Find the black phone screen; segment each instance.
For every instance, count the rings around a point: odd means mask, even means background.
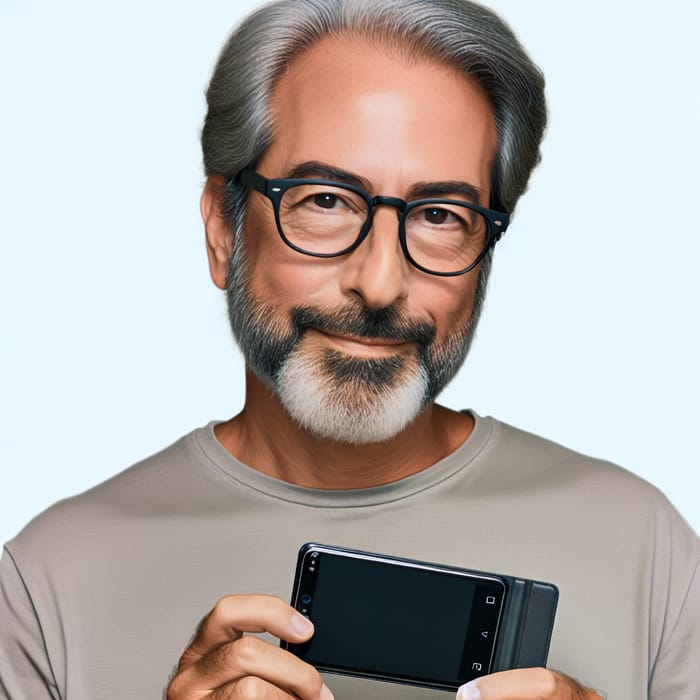
[[[499,579],[471,575],[398,561],[322,551],[307,551],[303,558],[294,601],[295,607],[310,618],[315,626],[315,634],[308,643],[288,647],[311,664],[323,669],[452,688],[489,671],[506,585]]]

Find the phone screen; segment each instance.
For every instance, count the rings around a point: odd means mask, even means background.
[[[322,669],[456,689],[461,683],[489,672],[505,593],[505,583],[497,578],[474,575],[356,553],[323,551],[323,547],[307,551],[302,558],[293,603],[300,612],[309,616],[315,626],[315,634],[308,643],[288,647],[310,663]]]

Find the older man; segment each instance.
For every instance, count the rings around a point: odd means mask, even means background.
[[[476,324],[493,251],[538,159],[545,117],[542,77],[501,20],[477,5],[444,0],[282,0],[255,13],[235,32],[221,54],[208,92],[209,108],[202,139],[208,179],[201,202],[212,278],[227,293],[232,328],[246,359],[246,404],[230,421],[208,425],[92,491],[51,509],[8,544],[2,567],[0,688],[9,698],[156,698],[196,629],[167,689],[167,698],[279,698],[432,697],[436,691],[325,677],[257,631],[294,643],[311,637],[314,628],[286,603],[297,549],[306,540],[320,541],[552,581],[560,587],[560,605],[550,656],[552,671],[525,668],[486,676],[459,691],[462,698],[517,700],[591,698],[697,698],[699,541],[660,494],[628,473],[469,411],[455,413],[434,402],[464,360]]]

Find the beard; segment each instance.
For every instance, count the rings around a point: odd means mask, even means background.
[[[398,304],[379,310],[370,310],[359,300],[350,300],[341,307],[295,306],[283,317],[274,305],[252,296],[242,235],[237,235],[227,274],[226,287],[229,317],[234,336],[244,356],[246,365],[272,392],[296,424],[318,438],[342,444],[361,445],[388,441],[408,426],[431,403],[454,376],[463,363],[472,342],[483,299],[491,256],[482,265],[471,315],[460,327],[451,329],[444,339],[438,340],[434,324],[408,318]],[[378,358],[359,357],[328,348],[307,347],[307,329],[336,334],[410,342],[414,351]]]

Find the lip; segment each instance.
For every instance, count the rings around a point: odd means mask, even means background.
[[[353,354],[361,354],[369,352],[373,354],[383,351],[387,354],[395,355],[399,350],[414,346],[416,341],[400,339],[384,338],[374,338],[325,330],[321,330],[317,328],[309,328],[308,330],[317,334],[331,341],[332,345],[339,346]]]
[[[346,341],[358,343],[365,345],[394,346],[403,345],[412,341],[407,341],[403,339],[374,338],[363,336],[357,336],[352,334],[338,333],[331,331],[314,329],[318,332],[324,335]]]

